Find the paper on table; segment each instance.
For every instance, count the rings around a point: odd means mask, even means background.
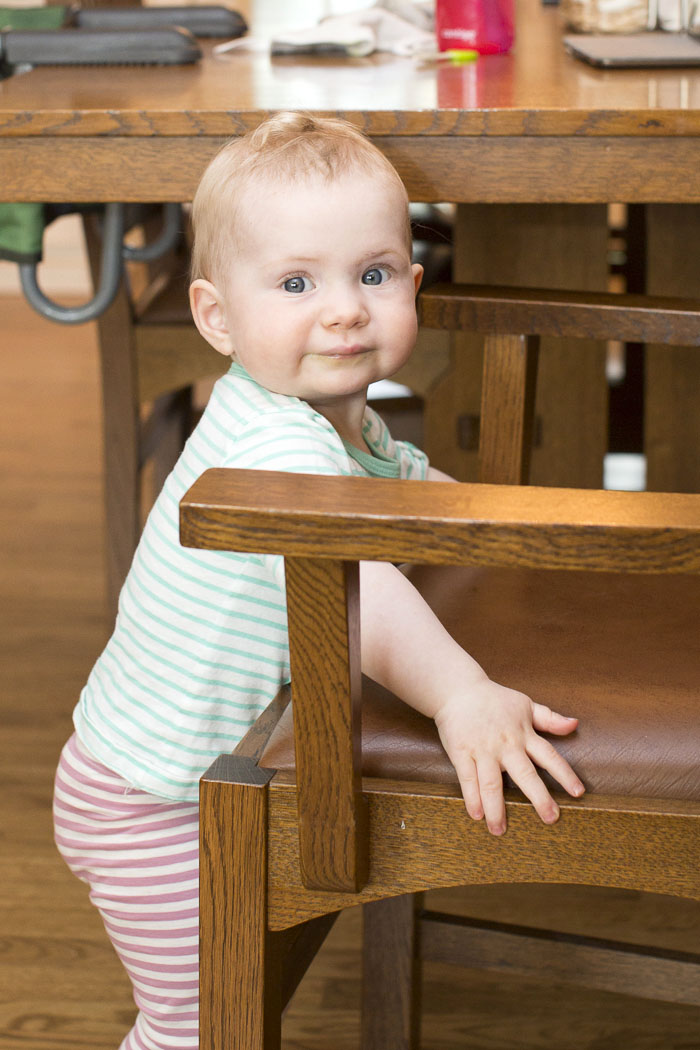
[[[410,16],[410,20],[381,5],[344,15],[326,18],[316,25],[308,28],[278,34],[269,40],[253,37],[241,38],[215,47],[214,52],[220,54],[239,48],[261,51],[269,50],[273,54],[316,53],[340,52],[351,57],[363,57],[379,50],[403,56],[425,55],[436,52],[435,38],[432,29],[422,27],[431,24],[424,4],[398,4],[390,0],[391,6]],[[406,8],[416,8],[412,12]]]

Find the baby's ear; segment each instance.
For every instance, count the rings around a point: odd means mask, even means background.
[[[212,283],[204,279],[196,279],[190,286],[189,292],[190,306],[194,321],[200,333],[210,344],[213,348],[226,356],[231,356],[232,349],[223,302],[217,289]]]
[[[413,279],[414,279],[415,294],[418,295],[424,272],[424,268],[421,264],[415,263],[412,266]]]

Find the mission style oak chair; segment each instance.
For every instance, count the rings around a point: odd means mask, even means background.
[[[697,345],[700,341],[700,304],[632,297],[474,288],[451,285],[422,294],[422,324],[485,333],[480,442],[482,483],[461,485],[245,471],[208,470],[184,498],[181,510],[182,543],[203,548],[285,554],[292,686],[282,691],[232,754],[219,757],[201,783],[201,1050],[277,1050],[282,1011],[340,909],[368,904],[367,984],[381,988],[363,1019],[363,1048],[377,1050],[418,1045],[418,954],[488,966],[508,952],[526,974],[540,966],[589,985],[682,1002],[700,1003],[700,957],[589,939],[579,940],[493,924],[446,926],[442,916],[418,915],[412,895],[431,888],[471,884],[539,882],[626,888],[700,899],[700,722],[696,714],[700,679],[700,496],[524,487],[532,424],[538,333]],[[470,819],[433,724],[360,675],[358,561],[374,559],[413,564],[412,578],[451,632],[493,677],[581,720],[577,733],[555,741],[588,786],[579,801],[560,793],[561,820],[546,827],[518,791],[507,787],[508,831],[498,840]]]
[[[106,585],[107,611],[116,616],[119,594],[137,546],[145,516],[181,452],[193,425],[193,393],[196,382],[216,378],[225,371],[226,363],[200,336],[191,318],[188,299],[189,248],[186,236],[186,217],[183,212],[183,231],[173,248],[147,264],[125,266],[114,301],[96,319],[102,395],[105,523],[107,543]],[[95,289],[99,286],[102,274],[102,231],[96,215],[88,213],[82,219],[89,266]],[[129,227],[142,232],[146,244],[159,239],[162,229],[161,205],[134,206]],[[94,8],[120,8],[140,5],[141,0],[91,0],[82,6]],[[48,0],[50,6],[63,0]],[[245,1],[237,7],[249,8]]]
[[[125,265],[116,298],[96,320],[100,363],[103,419],[104,493],[107,540],[106,590],[108,610],[116,615],[118,597],[138,542],[145,516],[181,452],[193,424],[193,390],[197,381],[217,377],[226,370],[226,361],[207,344],[193,324],[188,301],[189,250],[184,230],[174,247],[154,262]],[[83,222],[93,280],[99,282],[102,244],[95,217],[88,214]],[[158,237],[163,218],[144,209],[143,220],[135,223],[134,230],[143,230],[146,244]]]

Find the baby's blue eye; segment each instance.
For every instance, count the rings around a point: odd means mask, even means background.
[[[374,267],[365,272],[362,277],[362,283],[372,286],[379,285],[389,278],[388,271],[382,267]]]
[[[284,282],[283,287],[285,291],[298,294],[308,290],[311,286],[311,282],[306,277],[300,276],[296,276],[288,279]]]

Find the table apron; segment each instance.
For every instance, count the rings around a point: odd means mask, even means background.
[[[553,202],[700,202],[700,137],[621,137],[377,136],[372,138],[400,171],[412,201],[504,203]],[[94,202],[99,201],[190,201],[203,170],[225,137],[27,137],[0,138],[0,201]]]

